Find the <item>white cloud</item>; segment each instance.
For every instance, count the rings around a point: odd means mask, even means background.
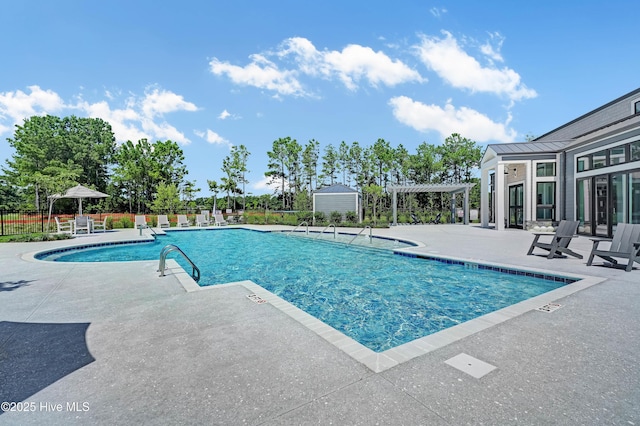
[[[0,119],[11,121],[10,125],[17,124],[22,124],[23,119],[36,115],[54,114],[64,109],[66,106],[61,97],[56,93],[50,90],[43,90],[37,85],[28,86],[30,93],[26,93],[20,90],[5,92],[0,92]],[[1,125],[5,132],[12,126]]]
[[[500,52],[504,41],[504,37],[500,33],[496,32],[494,33],[489,33],[490,41],[488,41],[484,44],[480,46],[481,52],[491,60],[499,62],[505,62]]]
[[[446,13],[447,13],[447,10],[444,8],[440,8],[434,7],[430,9],[430,12],[434,17],[439,18]]]
[[[218,117],[218,119],[224,120],[232,115],[225,109],[226,110],[222,111]]]
[[[10,131],[13,124],[21,124],[23,120],[35,115],[54,114],[72,114],[102,119],[110,124],[118,142],[123,142],[127,140],[136,141],[142,138],[155,139],[168,139],[186,145],[191,141],[182,133],[164,119],[164,115],[176,111],[196,111],[197,107],[193,103],[185,101],[183,97],[172,92],[156,87],[146,90],[143,96],[130,95],[120,101],[121,107],[114,107],[118,100],[114,91],[105,91],[105,100],[90,102],[83,99],[82,94],[72,96],[73,102],[66,102],[53,90],[44,90],[35,85],[28,87],[30,94],[19,91],[0,93],[0,134]]]
[[[297,72],[288,70],[280,70],[276,64],[272,62],[262,55],[256,54],[250,56],[251,63],[243,67],[233,65],[227,62],[223,62],[214,57],[210,64],[210,69],[213,74],[218,75],[226,75],[236,84],[256,87],[273,91],[280,95],[303,96],[308,96],[307,92],[303,89],[301,84],[297,78]]]
[[[360,82],[365,81],[374,88],[381,85],[392,86],[409,82],[422,82],[426,81],[420,74],[401,61],[390,57],[383,52],[374,50],[369,47],[353,44],[348,45],[340,51],[319,50],[306,38],[294,37],[285,40],[276,51],[250,55],[251,63],[243,67],[224,62],[216,58],[210,62],[211,72],[216,75],[227,75],[235,84],[246,85],[269,90],[276,92],[276,96],[301,96],[310,97],[315,96],[312,92],[304,88],[300,79],[304,76],[318,77],[329,80],[336,79],[340,81],[350,90],[357,90]],[[284,69],[273,61],[277,59],[283,61],[291,59],[296,66],[292,69]]]
[[[392,107],[394,117],[402,123],[420,132],[437,131],[444,139],[453,133],[457,133],[481,143],[490,141],[507,142],[513,142],[518,133],[513,129],[508,128],[510,118],[504,123],[498,123],[493,121],[485,115],[475,110],[465,107],[455,108],[450,101],[443,108],[437,105],[428,105],[411,99],[405,96],[391,98],[388,104]]]
[[[198,131],[193,131],[197,136],[204,139],[209,143],[215,145],[222,145],[230,148],[234,145],[226,139],[221,136],[217,133],[207,128],[206,132]]]
[[[477,60],[462,49],[455,38],[448,32],[443,31],[444,37],[442,38],[423,36],[420,44],[415,47],[419,57],[427,67],[433,70],[443,79],[456,88],[467,89],[473,92],[486,92],[506,96],[512,101],[536,97],[537,93],[533,90],[526,87],[521,81],[520,75],[510,68],[483,67]],[[491,60],[499,57],[494,52],[487,52],[492,54]]]
[[[256,191],[262,192],[266,191],[272,193],[282,193],[282,182],[280,178],[273,179],[272,177],[265,177],[260,180],[256,182],[251,184],[251,187]],[[285,179],[285,192],[289,187],[287,182]]]

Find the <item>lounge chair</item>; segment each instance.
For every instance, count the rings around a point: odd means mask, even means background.
[[[196,225],[200,227],[209,225],[209,221],[205,219],[205,215],[203,214],[197,214],[196,217]]]
[[[103,219],[103,221],[94,222],[92,226],[92,232],[106,232],[107,228],[107,224],[108,216]]]
[[[210,213],[208,210],[201,210],[201,213],[204,217],[205,221],[210,223],[211,222],[211,218]]]
[[[534,233],[535,236],[527,255],[531,255],[536,247],[549,251],[547,258],[550,259],[558,257],[564,257],[565,254],[581,259],[583,258],[583,256],[569,249],[568,246],[572,239],[577,236],[576,233],[579,222],[577,221],[572,221],[562,220],[556,230],[555,234],[543,233]],[[551,242],[540,242],[539,240],[541,236],[552,236]]]
[[[135,228],[138,229],[148,228],[148,223],[147,225],[146,217],[143,215],[136,215],[135,218]]]
[[[436,224],[440,224],[441,220],[442,213],[438,213],[435,218],[435,219],[429,221],[430,225],[431,223]]]
[[[640,224],[632,224],[618,223],[614,234],[613,239],[592,239],[593,245],[591,253],[587,262],[587,266],[591,266],[594,256],[602,258],[609,262],[615,267],[618,263],[613,257],[629,259],[624,271],[630,272],[633,268],[634,262],[640,263]],[[602,241],[611,243],[608,249],[600,249],[599,245]]]
[[[168,228],[170,227],[170,223],[167,215],[158,215],[157,219],[157,223],[158,227],[163,228]]]
[[[190,225],[186,215],[177,215],[177,227],[189,227]]]
[[[91,231],[90,222],[88,216],[77,216],[75,219],[73,229],[73,234],[77,235],[78,234],[82,232],[87,234],[91,233]]]
[[[410,216],[411,216],[412,222],[414,224],[423,223],[416,215],[412,213]]]
[[[59,218],[55,216],[55,220],[57,228],[57,233],[65,233],[72,234],[73,230],[73,225],[71,221],[61,222]]]
[[[224,226],[228,225],[228,223],[224,218],[222,214],[217,214],[213,216],[215,221],[214,224],[216,226]]]

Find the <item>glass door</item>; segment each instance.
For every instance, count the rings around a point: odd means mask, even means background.
[[[603,176],[595,176],[595,210],[594,214],[595,218],[595,235],[607,237],[609,234],[610,219],[609,214],[609,192],[608,175]]]
[[[524,184],[517,184],[509,187],[509,219],[508,228],[516,228],[523,229],[524,195]]]

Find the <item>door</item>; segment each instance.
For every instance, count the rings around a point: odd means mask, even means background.
[[[595,207],[594,205],[595,228],[594,235],[607,237],[609,234],[610,219],[609,212],[609,190],[608,175],[595,177]]]
[[[517,185],[513,185],[509,187],[509,219],[508,228],[517,228],[522,229],[523,227],[524,197],[524,184],[519,184]]]

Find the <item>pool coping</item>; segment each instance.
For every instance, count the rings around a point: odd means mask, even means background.
[[[165,274],[174,276],[186,292],[209,291],[232,286],[242,286],[251,294],[256,295],[318,335],[375,373],[380,373],[417,357],[441,348],[481,331],[499,324],[602,282],[608,278],[568,273],[560,273],[544,269],[514,266],[512,265],[413,251],[425,245],[421,243],[414,247],[393,249],[395,254],[434,260],[486,266],[492,269],[499,269],[573,279],[576,281],[542,294],[462,323],[389,349],[382,352],[376,352],[372,350],[250,280],[234,282],[202,287],[173,259],[167,259]],[[73,244],[62,248],[25,253],[21,256],[24,261],[49,262],[37,258],[39,253],[72,250],[80,247],[149,242],[154,240],[152,235],[147,234],[142,238],[99,243]],[[259,230],[257,232],[279,232]],[[202,228],[190,228],[194,231]]]

